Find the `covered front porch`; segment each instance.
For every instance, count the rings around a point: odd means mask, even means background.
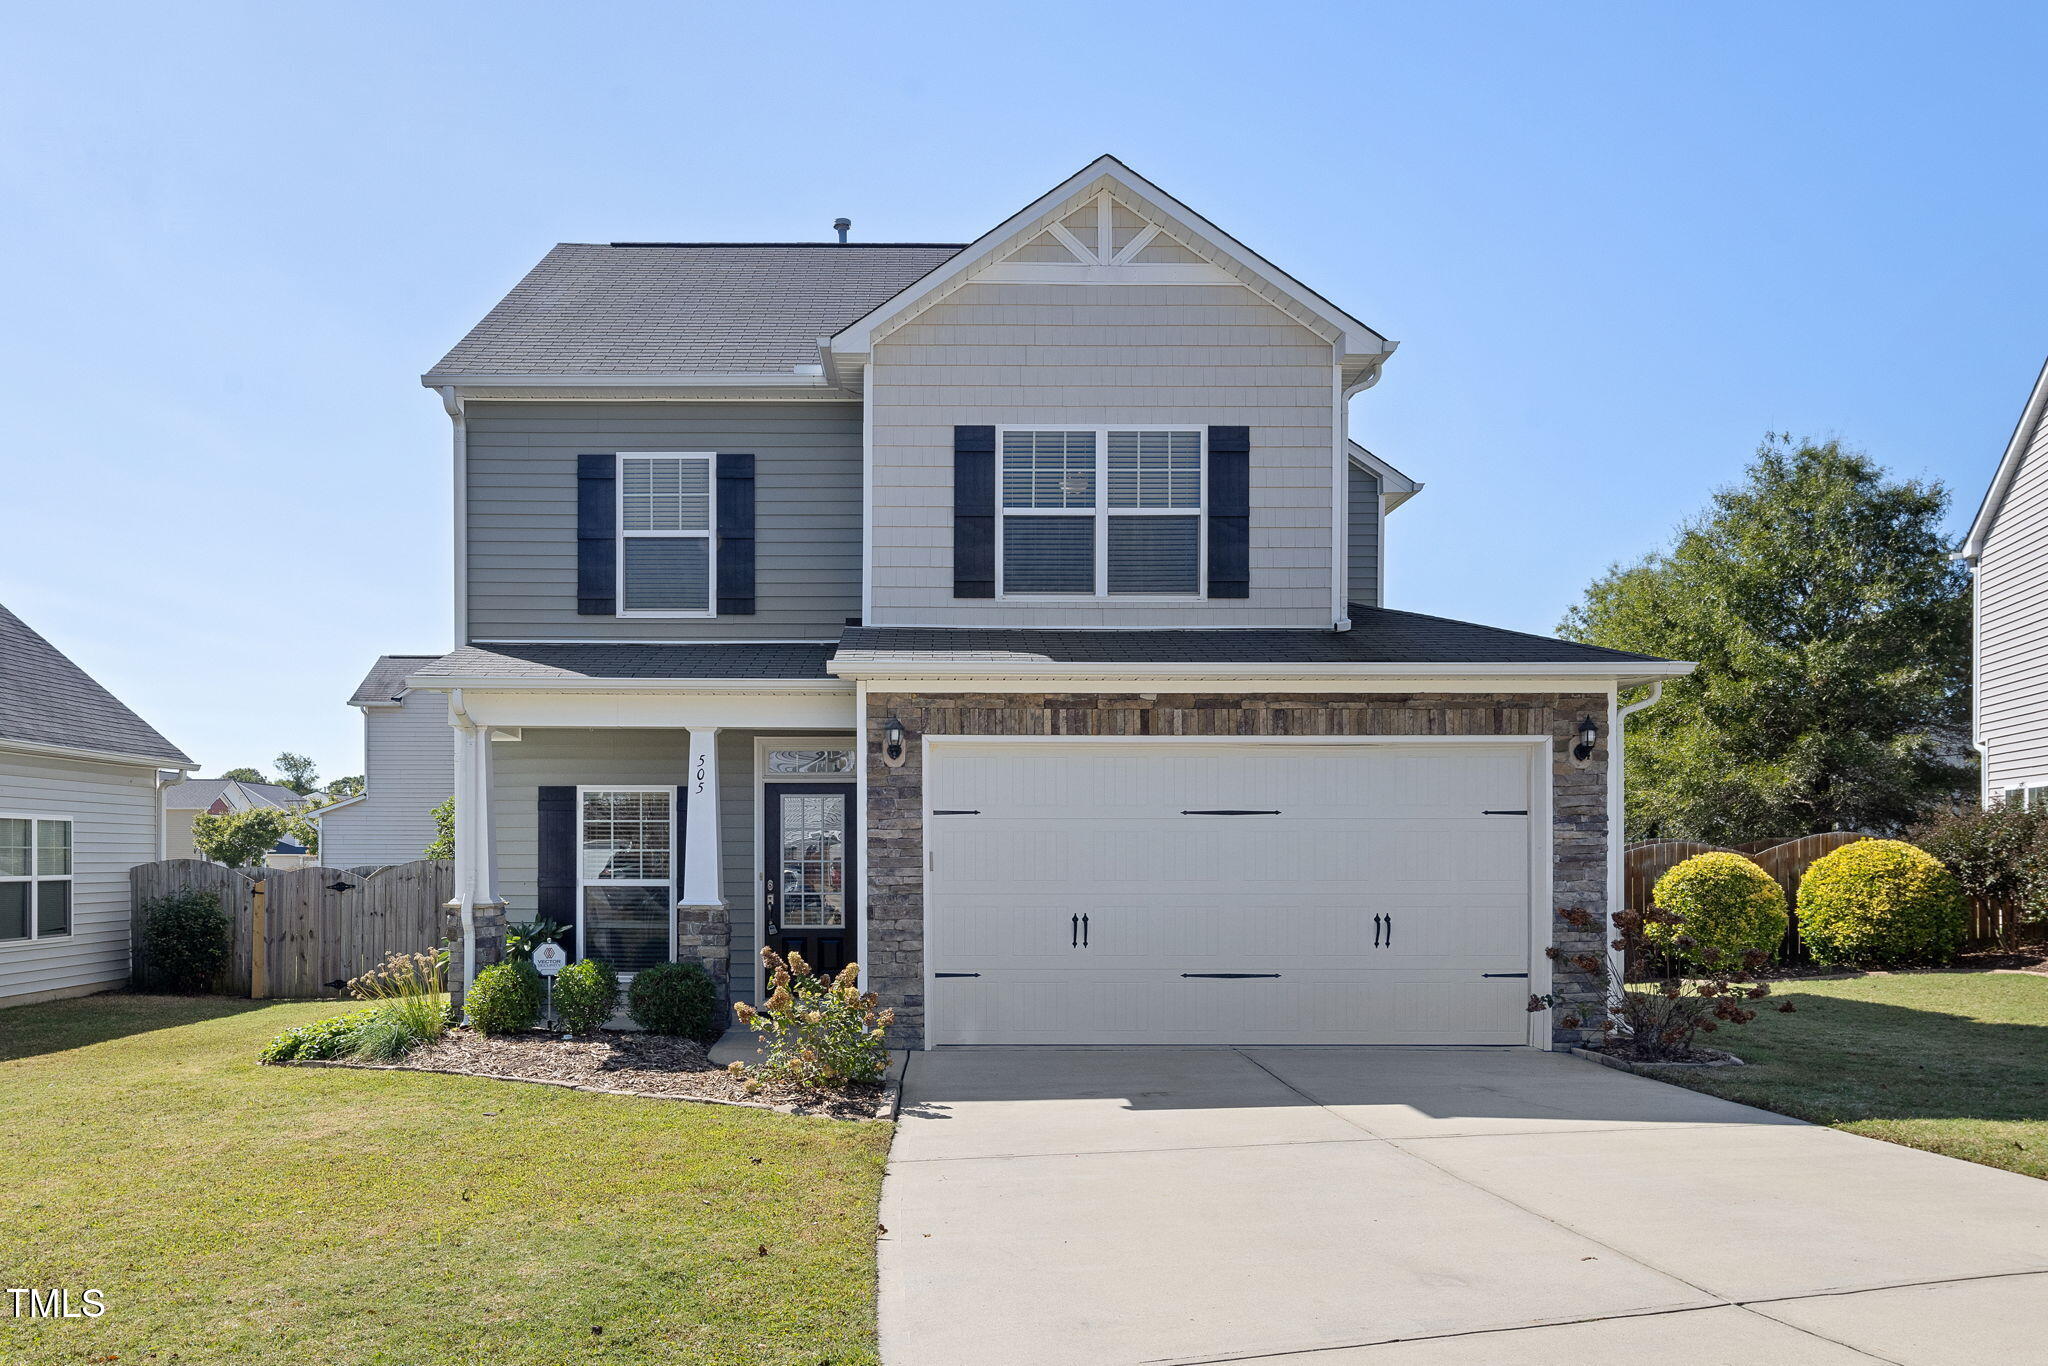
[[[760,945],[799,951],[826,970],[864,956],[858,860],[860,796],[853,687],[831,679],[772,679],[715,687],[684,679],[577,679],[518,686],[474,675],[463,680],[418,678],[414,685],[445,691],[456,742],[452,988],[462,990],[479,969],[503,957],[506,925],[547,919],[570,929],[563,942],[573,957],[600,958],[625,978],[660,961],[696,961],[708,968],[729,1002],[758,999]]]

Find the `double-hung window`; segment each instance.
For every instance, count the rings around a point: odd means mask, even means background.
[[[585,788],[579,790],[579,838],[580,954],[606,963],[619,973],[630,974],[671,958],[671,930],[674,899],[674,788]]]
[[[1004,428],[999,433],[1000,595],[1007,597],[1200,597],[1204,590],[1204,434],[1201,429],[1139,428],[1033,428]]]
[[[71,933],[72,909],[73,831],[70,819],[0,815],[0,943],[66,936]]]
[[[618,614],[622,616],[680,617],[712,615],[715,518],[713,454],[705,453],[623,453],[618,456]]]

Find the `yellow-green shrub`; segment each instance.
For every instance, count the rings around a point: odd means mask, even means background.
[[[1732,852],[1708,852],[1689,857],[1666,872],[1655,885],[1651,899],[1656,907],[1679,917],[1680,924],[1646,923],[1643,936],[1653,946],[1705,966],[1736,967],[1751,952],[1771,953],[1783,937],[1789,922],[1785,896],[1780,885],[1752,860]]]
[[[1968,909],[1960,885],[1939,860],[1909,843],[1891,840],[1864,840],[1840,848],[1812,863],[1801,880],[1798,901],[1802,939],[1821,964],[1884,966],[1951,961],[1968,933]]]

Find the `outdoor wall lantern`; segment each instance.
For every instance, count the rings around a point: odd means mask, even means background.
[[[883,724],[883,738],[881,756],[885,765],[893,768],[902,766],[906,757],[906,732],[903,723],[893,715]]]
[[[1571,752],[1573,758],[1582,763],[1589,759],[1594,750],[1598,736],[1596,722],[1589,715],[1581,719],[1578,725],[1577,742]]]

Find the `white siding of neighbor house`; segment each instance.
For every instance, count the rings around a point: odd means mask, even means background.
[[[522,741],[493,743],[498,893],[510,902],[505,915],[512,923],[533,919],[536,905],[538,788],[553,785],[679,786],[687,780],[688,734],[682,730],[525,729]],[[752,1001],[755,963],[755,816],[752,732],[723,731],[718,736],[723,894],[730,908],[731,930],[730,972],[736,1000]]]
[[[1349,601],[1369,606],[1382,606],[1380,483],[1377,474],[1353,464],[1349,468],[1347,484],[1348,489],[1347,582]]]
[[[871,413],[871,595],[873,624],[1141,627],[1184,626],[1328,626],[1331,614],[1334,384],[1332,345],[1245,288],[1233,285],[1007,284],[969,283],[875,344],[866,384]],[[1028,603],[952,598],[953,428],[956,424],[1245,425],[1252,429],[1250,599],[1144,605],[1114,602]]]
[[[1976,569],[1975,592],[1979,595],[1977,697],[1979,735],[1985,751],[1985,787],[1992,793],[2025,786],[2048,785],[2048,421],[2037,426],[2012,483],[1984,541]]]
[[[69,760],[0,750],[0,813],[73,819],[73,929],[71,935],[40,940],[0,942],[0,1006],[10,999],[99,986],[120,986],[128,979],[130,955],[129,868],[157,858],[158,791],[153,768]]]
[[[859,404],[851,401],[681,401],[640,403],[475,401],[467,407],[469,641],[831,639],[860,611],[861,461]],[[756,455],[756,612],[751,615],[678,620],[577,615],[577,456],[629,450],[749,453]]]
[[[416,860],[438,834],[430,813],[453,792],[454,728],[449,724],[446,694],[408,691],[399,705],[364,707],[366,799],[320,817],[320,861],[327,866],[343,868],[371,864],[399,864]]]

